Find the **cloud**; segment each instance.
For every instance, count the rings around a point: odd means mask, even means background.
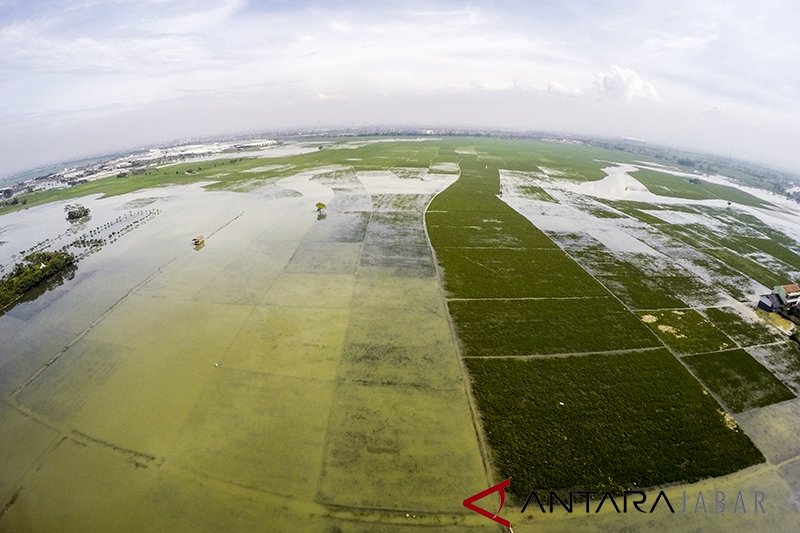
[[[547,91],[550,93],[555,94],[561,96],[572,97],[576,97],[581,95],[582,93],[581,89],[575,86],[567,85],[562,84],[557,82],[551,82],[548,84]]]
[[[672,36],[653,38],[647,39],[644,44],[646,50],[650,52],[697,52],[702,50],[710,43],[717,39],[717,34],[712,34],[700,37],[684,36]]]
[[[610,99],[627,101],[638,100],[656,101],[661,100],[660,94],[652,84],[643,80],[638,73],[633,70],[620,67],[616,65],[612,65],[611,69],[607,72],[598,75],[597,88],[602,95]]]

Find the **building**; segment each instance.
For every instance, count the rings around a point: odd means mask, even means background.
[[[761,295],[758,303],[757,307],[768,312],[775,312],[780,311],[783,306],[782,302],[776,293]]]
[[[787,284],[789,285],[775,286],[772,293],[779,296],[783,304],[789,307],[797,307],[800,300],[800,285],[796,284]]]
[[[769,312],[780,312],[778,311],[790,312],[794,311],[796,314],[800,309],[800,285],[796,284],[786,284],[788,285],[775,286],[770,294],[761,295],[757,307]]]

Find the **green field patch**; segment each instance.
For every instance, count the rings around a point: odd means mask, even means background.
[[[550,238],[536,228],[526,220],[504,214],[492,213],[436,212],[428,211],[426,215],[426,225],[430,239],[435,249],[450,247],[525,248],[557,248]]]
[[[659,346],[659,341],[630,313],[611,297],[574,300],[454,300],[449,302],[450,312],[454,319],[461,343],[463,356],[501,356],[576,353],[630,349]]]
[[[716,305],[719,299],[719,295],[718,291],[700,278],[689,276],[665,276],[658,278],[659,285],[668,293],[684,301],[693,305]],[[740,288],[741,284],[736,286]]]
[[[791,341],[787,341],[783,343],[766,346],[751,347],[746,350],[759,360],[775,375],[792,390],[797,394],[800,394],[800,345]]]
[[[743,350],[738,349],[723,352],[693,355],[683,359],[710,390],[717,394],[728,407],[735,412],[739,412],[756,407],[761,407],[794,398],[794,394],[762,365]]]
[[[516,499],[523,501],[530,490],[564,491],[581,489],[621,491],[633,488],[696,481],[707,477],[724,475],[763,461],[763,457],[746,435],[733,425],[728,425],[716,402],[670,353],[664,350],[646,352],[548,359],[469,359],[465,361],[472,376],[472,388],[500,478],[513,477],[511,490]]]
[[[650,213],[659,209],[655,204],[650,204],[639,202],[620,200],[610,200],[598,199],[598,201],[646,224],[653,225],[658,225],[665,224],[666,221]]]
[[[752,247],[781,261],[789,265],[796,270],[800,270],[800,255],[783,245],[771,239],[747,237],[740,238]]]
[[[676,297],[660,283],[660,279],[641,276],[599,276],[599,281],[625,303],[631,309],[652,309],[686,307],[685,303]]]
[[[769,324],[753,315],[752,320],[747,320],[733,308],[708,308],[703,311],[707,318],[716,326],[743,347],[776,342],[781,341],[784,337]]]
[[[684,310],[650,311],[639,313],[640,319],[672,349],[681,354],[694,354],[734,348],[735,343],[698,312],[691,309]]]
[[[610,210],[594,206],[581,206],[580,209],[586,212],[597,218],[614,219],[626,218],[626,214],[621,214],[615,211]]]
[[[558,203],[558,201],[545,191],[545,190],[538,186],[532,185],[520,185],[517,189],[518,193],[528,198],[540,201],[554,203]]]
[[[708,248],[721,246],[722,242],[714,231],[700,224],[661,224],[658,229],[662,232],[688,245],[693,248]]]
[[[713,248],[704,250],[705,253],[717,259],[730,268],[732,268],[768,287],[785,284],[789,281],[789,274],[785,272],[777,272],[765,267],[757,262],[728,249]]]
[[[754,196],[735,187],[712,183],[698,178],[696,183],[690,182],[688,178],[655,171],[641,169],[630,174],[640,182],[652,193],[661,196],[696,200],[719,199],[755,207],[765,207],[771,205]]]
[[[736,210],[726,211],[726,214],[740,223],[739,225],[745,226],[761,234],[770,240],[783,246],[792,248],[796,248],[797,244],[793,239],[782,232],[766,224],[757,217],[751,214]]]
[[[561,250],[443,248],[438,251],[438,259],[444,267],[444,285],[449,296],[457,298],[520,297],[604,296],[608,293],[598,284],[576,263]]]

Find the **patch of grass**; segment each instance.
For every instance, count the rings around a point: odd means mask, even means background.
[[[754,248],[762,252],[780,260],[789,265],[796,270],[800,270],[800,255],[791,250],[785,246],[771,239],[747,237],[743,237],[740,239]]]
[[[754,316],[752,321],[746,321],[734,308],[709,308],[702,311],[712,323],[743,347],[777,342],[783,339],[782,335],[776,331],[767,323]]]
[[[740,412],[747,409],[764,406],[794,398],[794,394],[763,366],[746,352],[740,349],[729,351],[695,355],[683,359],[691,367],[701,380],[735,412]]]
[[[713,248],[704,250],[705,253],[717,259],[727,266],[734,269],[768,287],[785,284],[789,279],[788,273],[784,272],[775,272],[744,256],[728,249]]]
[[[513,477],[512,494],[521,501],[533,489],[562,491],[586,489],[620,491],[649,486],[696,481],[707,477],[724,475],[763,461],[763,456],[742,431],[728,428],[717,404],[666,349],[640,353],[529,360],[495,359],[469,359],[465,361],[472,376],[472,388],[500,478]]]
[[[463,349],[463,356],[495,356],[574,353],[631,349],[659,346],[658,340],[630,313],[611,297],[577,300],[462,300],[450,301],[449,305]]]
[[[451,247],[525,248],[557,248],[550,238],[530,224],[526,219],[499,212],[487,213],[454,211],[442,212],[433,212],[429,210],[426,214],[426,226],[433,246],[437,249]]]
[[[735,187],[713,183],[700,179],[698,183],[692,183],[687,178],[650,170],[637,170],[630,175],[642,183],[651,193],[661,196],[697,200],[718,199],[755,207],[766,207],[770,204],[754,196]]]
[[[702,248],[718,247],[722,245],[716,234],[708,228],[700,224],[664,224],[658,227],[660,231],[686,244],[695,249]]]
[[[650,309],[686,307],[686,304],[661,285],[658,278],[649,278],[644,276],[639,277],[627,276],[603,276],[599,278],[602,283],[632,309]]]
[[[639,312],[642,321],[671,348],[680,354],[694,354],[729,349],[735,347],[735,343],[698,312],[691,309],[685,310],[657,311]]]
[[[577,264],[560,249],[544,250],[475,248],[441,248],[438,253],[438,259],[446,267],[444,271],[444,284],[449,296],[461,298],[503,297],[507,298],[522,297],[604,296],[607,292],[598,284]]]
[[[759,360],[787,385],[791,389],[797,394],[800,394],[800,346],[796,343],[788,341],[784,343],[772,345],[749,348],[748,352]]]
[[[522,185],[517,188],[519,193],[530,198],[541,201],[545,202],[554,203],[558,203],[558,201],[540,187],[535,185]]]

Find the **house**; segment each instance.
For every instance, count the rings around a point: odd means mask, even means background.
[[[761,295],[757,307],[769,312],[795,312],[800,311],[800,285],[796,284],[786,284],[788,285],[775,286],[770,294]]]
[[[780,311],[783,306],[783,304],[780,298],[776,293],[761,295],[759,301],[757,305],[758,308],[768,312],[775,312]]]
[[[775,286],[772,294],[778,295],[783,303],[788,307],[796,307],[800,301],[800,285],[796,284],[787,284],[789,285]]]

